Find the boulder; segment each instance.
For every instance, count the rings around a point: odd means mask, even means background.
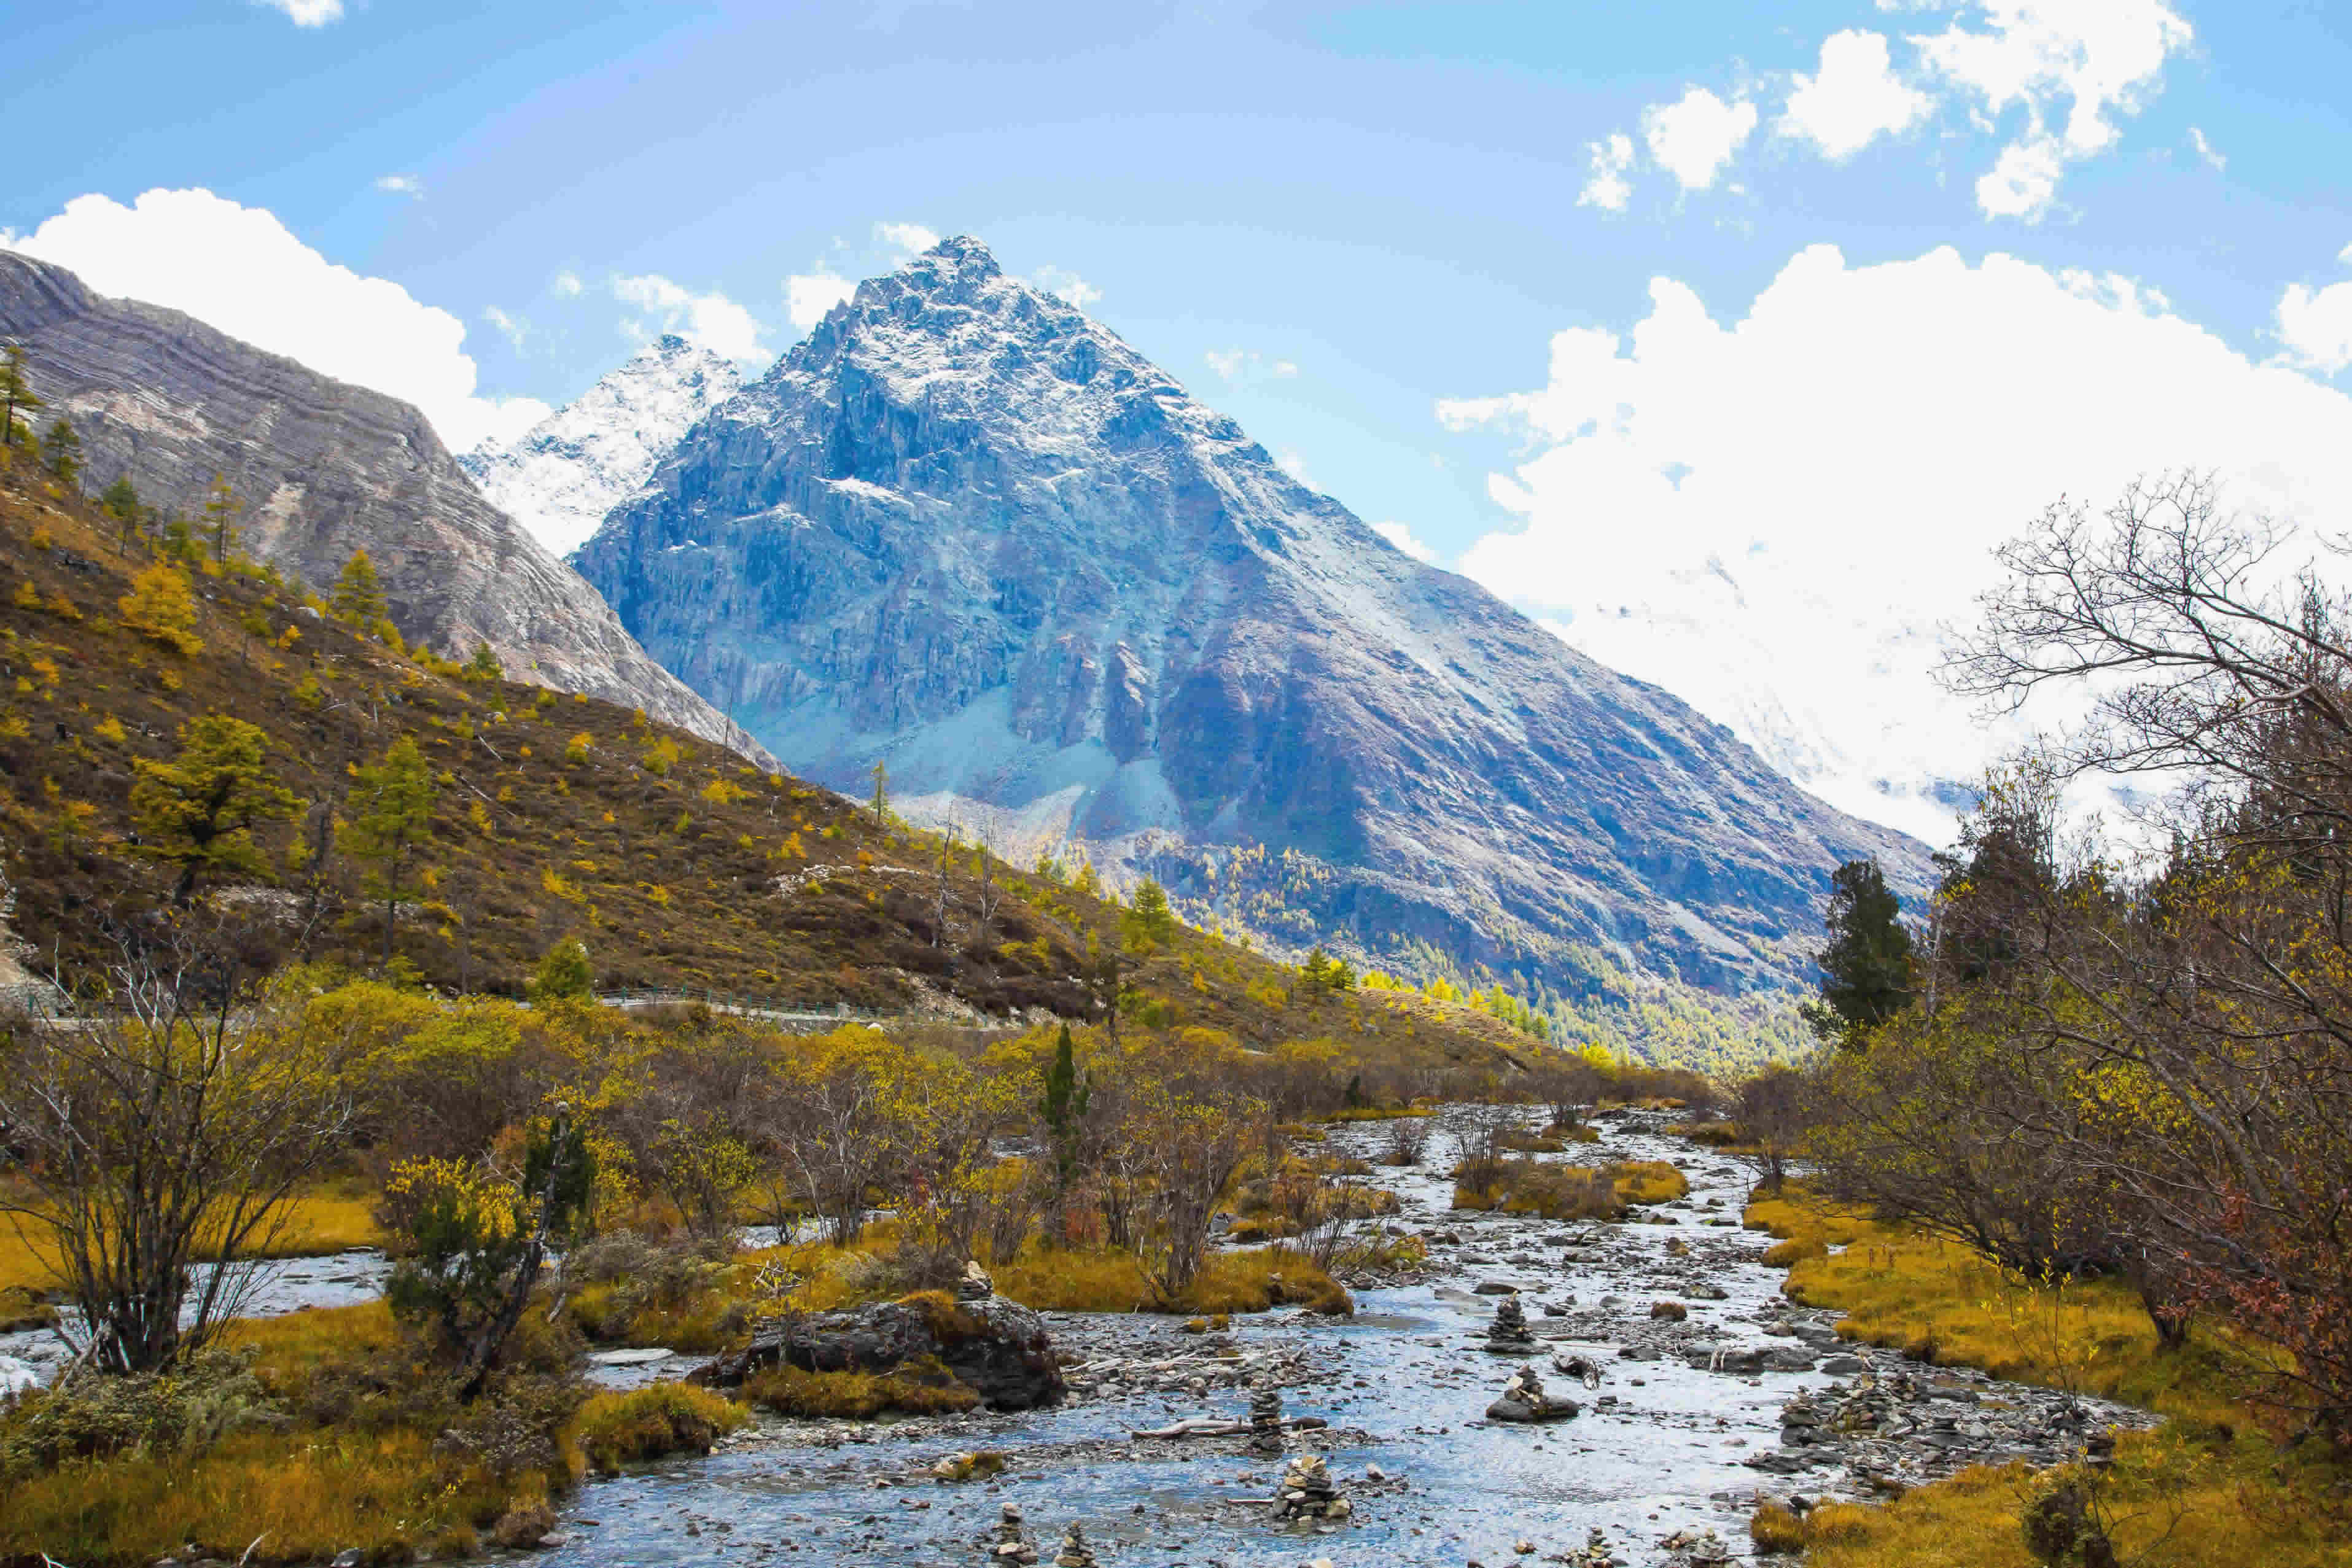
[[[1041,1317],[1033,1310],[999,1296],[959,1302],[940,1292],[925,1292],[854,1310],[815,1314],[772,1327],[756,1335],[744,1349],[720,1356],[689,1375],[689,1381],[709,1386],[734,1387],[753,1373],[782,1363],[805,1371],[886,1373],[925,1357],[933,1357],[992,1408],[1014,1411],[1059,1403],[1066,1391],[1055,1354]]]

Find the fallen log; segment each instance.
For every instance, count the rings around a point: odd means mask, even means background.
[[[1207,1437],[1246,1436],[1255,1429],[1249,1421],[1194,1417],[1161,1428],[1131,1431],[1131,1439],[1153,1438],[1169,1439]],[[1324,1418],[1312,1416],[1283,1418],[1279,1423],[1280,1428],[1293,1430],[1324,1429],[1328,1424]]]

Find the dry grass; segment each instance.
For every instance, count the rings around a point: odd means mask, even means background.
[[[281,1231],[261,1255],[278,1257],[313,1256],[380,1244],[382,1237],[373,1219],[375,1194],[354,1184],[337,1182],[297,1197]],[[13,1220],[0,1220],[0,1291],[21,1289],[39,1294],[60,1285],[56,1252],[46,1232]]]
[[[677,1452],[709,1453],[718,1437],[740,1428],[747,1418],[740,1406],[719,1395],[681,1383],[666,1382],[623,1393],[604,1393],[590,1397],[572,1420],[572,1438],[590,1464],[602,1473],[615,1473],[624,1464],[652,1459]]]
[[[194,1542],[205,1556],[236,1561],[252,1542],[256,1563],[323,1560],[352,1545],[395,1562],[422,1548],[439,1555],[473,1549],[478,1534],[509,1507],[543,1498],[546,1479],[534,1475],[503,1482],[478,1473],[450,1473],[427,1437],[411,1432],[372,1434],[310,1431],[293,1435],[231,1437],[194,1455],[173,1454],[76,1462],[11,1481],[0,1521],[0,1561],[37,1561],[38,1552],[81,1568],[146,1564]]]
[[[976,1407],[980,1396],[934,1359],[923,1358],[881,1375],[858,1372],[811,1372],[782,1365],[754,1375],[743,1384],[743,1396],[779,1414],[794,1416],[866,1418],[888,1411],[910,1414],[958,1413]]]
[[[1748,1225],[1787,1238],[1781,1245],[1821,1249],[1796,1264],[1784,1289],[1794,1301],[1844,1311],[1839,1333],[1944,1364],[1974,1365],[2005,1378],[2117,1398],[2173,1416],[2161,1430],[2121,1435],[2106,1501],[2123,1561],[2141,1568],[2181,1568],[2234,1561],[2297,1568],[2352,1565],[2352,1476],[2339,1460],[2279,1449],[2252,1411],[2234,1400],[2229,1364],[2210,1339],[2195,1335],[2187,1350],[2164,1352],[2132,1291],[2110,1281],[2040,1289],[2004,1274],[1963,1247],[1822,1207],[1799,1191],[1748,1207]],[[1803,1521],[1808,1568],[2032,1568],[2017,1522],[2034,1483],[2023,1468],[1974,1469],[1908,1494],[1886,1508],[1823,1507]]]
[[[2331,1507],[2322,1495],[2328,1479],[2310,1465],[2282,1464],[2266,1443],[2246,1438],[2226,1447],[2195,1449],[2162,1433],[2124,1437],[2105,1500],[2120,1560],[2135,1568],[2206,1568],[2231,1563],[2262,1564],[2262,1568],[2342,1568],[2352,1563],[2352,1516],[2339,1490]],[[1806,1568],[2038,1568],[2022,1538],[2019,1520],[2038,1482],[2022,1466],[1970,1469],[1876,1509],[1843,1505],[1816,1509],[1805,1521]]]
[[[1173,1301],[1157,1301],[1132,1253],[1109,1250],[1049,1250],[1033,1246],[994,1272],[998,1291],[1008,1297],[1045,1311],[1122,1312],[1161,1312],[1188,1315],[1259,1312],[1278,1305],[1298,1305],[1318,1312],[1343,1314],[1352,1312],[1352,1301],[1341,1286],[1297,1254],[1278,1249],[1213,1252],[1192,1286]]]
[[[1454,1208],[1532,1214],[1549,1219],[1619,1218],[1629,1206],[1666,1202],[1687,1195],[1688,1182],[1675,1166],[1664,1162],[1629,1162],[1592,1167],[1521,1158],[1500,1160],[1482,1173],[1457,1173]]]

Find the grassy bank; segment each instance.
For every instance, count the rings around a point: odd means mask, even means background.
[[[360,1183],[338,1183],[299,1196],[292,1204],[284,1226],[267,1247],[255,1249],[263,1257],[320,1256],[381,1243],[382,1238],[373,1216],[378,1195]],[[46,1231],[14,1221],[0,1220],[0,1291],[19,1290],[38,1293],[58,1286],[55,1256]]]
[[[680,1450],[702,1450],[744,1420],[741,1409],[718,1396],[672,1384],[625,1394],[587,1394],[542,1365],[521,1368],[519,1381],[472,1406],[457,1406],[436,1381],[412,1364],[383,1302],[237,1323],[227,1336],[230,1355],[154,1384],[109,1381],[92,1399],[44,1411],[45,1395],[26,1401],[0,1428],[0,1562],[38,1562],[41,1554],[84,1568],[147,1564],[194,1543],[205,1556],[272,1563],[322,1560],[352,1548],[382,1563],[467,1552],[494,1542],[515,1543],[551,1522],[547,1503],[587,1471]],[[64,1445],[70,1452],[40,1459],[37,1444]],[[563,1354],[552,1344],[539,1360]]]
[[[1963,1247],[1818,1205],[1795,1185],[1784,1197],[1748,1206],[1747,1222],[1780,1239],[1791,1268],[1785,1291],[1795,1301],[1844,1312],[1840,1334],[1937,1364],[1975,1366],[2002,1378],[2128,1401],[2172,1417],[2158,1431],[2122,1435],[2100,1501],[2122,1562],[2144,1568],[2179,1568],[2236,1561],[2285,1568],[2338,1568],[2352,1563],[2352,1472],[2338,1459],[2305,1448],[2283,1449],[2270,1423],[2235,1396],[2227,1348],[2194,1333],[2187,1348],[2164,1350],[2134,1294],[2116,1281],[2094,1281],[2047,1289],[2011,1278]],[[2049,1479],[2017,1466],[1971,1469],[1880,1507],[1817,1509],[1791,1536],[1786,1516],[1763,1521],[1757,1538],[1804,1542],[1805,1563],[1830,1568],[2033,1568],[2020,1520]]]
[[[1688,1181],[1675,1166],[1664,1162],[1622,1162],[1594,1167],[1524,1158],[1497,1160],[1480,1168],[1457,1170],[1453,1208],[1537,1215],[1549,1219],[1617,1218],[1631,1206],[1663,1203],[1687,1196]]]

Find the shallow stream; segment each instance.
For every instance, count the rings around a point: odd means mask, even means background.
[[[1685,1170],[1690,1195],[1633,1223],[1605,1227],[1455,1213],[1435,1146],[1423,1168],[1376,1174],[1403,1202],[1396,1226],[1443,1236],[1423,1283],[1358,1291],[1353,1321],[1286,1312],[1234,1320],[1234,1347],[1276,1368],[1286,1415],[1323,1416],[1328,1428],[1290,1435],[1290,1448],[1321,1452],[1356,1510],[1351,1521],[1319,1534],[1272,1524],[1265,1505],[1283,1469],[1234,1437],[1139,1440],[1131,1434],[1192,1416],[1244,1416],[1246,1388],[1187,1385],[1199,1363],[1101,1383],[1055,1411],[888,1423],[767,1423],[705,1459],[671,1463],[584,1489],[572,1500],[553,1560],[563,1568],[786,1559],[943,1565],[983,1563],[1002,1503],[1018,1502],[1045,1563],[1067,1521],[1078,1521],[1105,1564],[1291,1565],[1327,1556],[1339,1564],[1499,1564],[1580,1552],[1596,1528],[1625,1563],[1664,1563],[1711,1528],[1735,1557],[1748,1553],[1745,1521],[1759,1494],[1861,1495],[1864,1480],[1833,1467],[1788,1479],[1742,1463],[1780,1450],[1782,1406],[1797,1394],[1841,1383],[1822,1370],[1739,1375],[1692,1367],[1675,1350],[1708,1342],[1809,1351],[1791,1326],[1825,1342],[1829,1314],[1790,1312],[1779,1292],[1784,1274],[1756,1260],[1770,1240],[1738,1228],[1748,1173],[1635,1115],[1604,1124],[1604,1143],[1558,1158],[1671,1159]],[[1047,1314],[1064,1353],[1090,1364],[1202,1356],[1204,1343],[1169,1319]],[[1486,1422],[1486,1409],[1523,1361],[1585,1406],[1575,1419],[1538,1427]],[[1507,1358],[1483,1348],[1497,1297],[1472,1293],[1478,1283],[1516,1285],[1539,1348]],[[936,1483],[928,1467],[954,1452],[999,1449],[1010,1469],[994,1482]],[[2005,1398],[2052,1400],[1965,1373],[1937,1373],[1941,1398],[2005,1408]],[[1327,1149],[1370,1155],[1384,1134],[1371,1124],[1333,1129]],[[1551,1372],[1551,1354],[1582,1354],[1600,1365],[1593,1390]],[[1660,1300],[1682,1303],[1687,1322],[1654,1322],[1649,1309]],[[1979,1457],[2008,1457],[1996,1434]],[[1885,1353],[1866,1353],[1873,1369],[1894,1366]]]

